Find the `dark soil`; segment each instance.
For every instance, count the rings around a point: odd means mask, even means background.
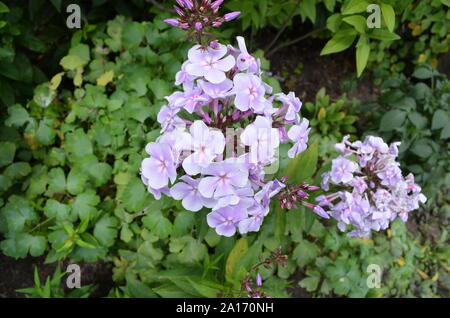
[[[47,277],[52,277],[57,265],[56,263],[50,264],[44,264],[45,257],[29,257],[17,260],[6,256],[0,253],[0,298],[21,298],[26,297],[26,294],[16,292],[17,289],[28,288],[34,287],[34,267],[37,266],[41,283],[45,283]],[[100,262],[88,263],[77,262],[81,269],[81,286],[85,286],[91,284],[95,285],[92,293],[92,297],[102,297],[106,296],[113,285],[112,278],[112,267],[110,263],[99,261]],[[63,273],[70,262],[65,260],[61,265]],[[65,286],[65,277],[63,277],[60,282]],[[66,287],[66,291],[71,291]]]
[[[366,75],[359,79],[356,78],[355,61],[353,50],[349,50],[336,54],[324,56],[320,56],[320,52],[325,44],[323,40],[310,38],[294,46],[287,47],[278,51],[270,58],[271,62],[271,67],[273,75],[281,81],[283,88],[287,91],[294,91],[303,102],[314,101],[316,94],[323,86],[332,100],[336,99],[341,96],[343,92],[347,92],[350,98],[356,98],[363,102],[372,101],[376,99],[378,95],[378,89],[373,85],[370,77]]]

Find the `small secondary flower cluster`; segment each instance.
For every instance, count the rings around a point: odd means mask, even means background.
[[[228,22],[236,18],[240,15],[239,11],[228,13],[223,16],[218,16],[218,12],[224,0],[199,0],[201,1],[193,0],[176,0],[178,5],[174,5],[175,10],[179,16],[179,18],[172,18],[164,20],[167,24],[179,27],[186,31],[191,31],[192,35],[196,35],[197,40],[200,42],[205,30],[212,27],[216,28],[220,26],[225,22]]]
[[[345,231],[347,225],[353,225],[355,229],[347,234],[351,236],[368,237],[371,230],[377,231],[388,228],[390,223],[397,217],[406,222],[409,212],[419,208],[419,202],[425,203],[426,198],[421,192],[420,186],[414,183],[414,176],[410,173],[405,179],[397,161],[399,141],[388,146],[380,137],[367,136],[364,141],[349,142],[347,135],[341,143],[335,144],[335,149],[343,154],[332,160],[332,170],[323,174],[322,188],[328,192],[330,184],[339,186],[343,190],[327,195],[322,195],[316,198],[321,208],[327,208],[326,217],[330,216],[338,221],[338,226],[341,231]],[[352,156],[357,161],[351,160]]]
[[[166,97],[168,104],[162,107],[157,117],[162,129],[157,141],[148,144],[146,150],[150,157],[143,160],[141,168],[141,176],[149,191],[158,199],[164,194],[182,202],[183,207],[191,211],[198,211],[205,207],[213,210],[207,216],[207,222],[219,235],[233,236],[238,228],[240,233],[258,231],[269,210],[270,199],[277,195],[283,196],[286,207],[293,207],[292,200],[301,201],[306,206],[304,191],[312,191],[317,189],[307,186],[287,186],[279,180],[264,181],[266,172],[277,160],[279,144],[293,142],[292,146],[287,155],[292,158],[306,150],[309,131],[307,119],[300,120],[299,113],[302,103],[293,93],[272,95],[272,88],[261,79],[260,61],[249,55],[243,37],[237,37],[238,48],[223,45],[214,40],[208,46],[196,45],[189,50],[188,58],[176,76],[176,85],[182,85],[183,90]],[[302,195],[284,197],[284,188],[292,193],[302,191]]]
[[[241,281],[241,290],[240,295],[245,289],[248,298],[273,298],[270,296],[268,296],[262,291],[263,283],[261,275],[257,272],[255,279],[255,283],[252,279],[250,273],[247,273],[245,279]],[[285,268],[288,257],[282,253],[281,246],[275,252],[271,252],[269,256],[265,259],[259,259],[259,263],[253,266],[250,270],[256,272],[259,267],[262,266],[269,270],[273,265],[278,265]]]

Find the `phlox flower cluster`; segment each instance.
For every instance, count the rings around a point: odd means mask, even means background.
[[[169,24],[178,27],[186,31],[192,31],[200,41],[200,37],[204,34],[205,29],[210,28],[215,28],[219,27],[224,23],[233,20],[239,16],[241,12],[237,11],[228,13],[223,16],[219,16],[218,12],[224,0],[176,0],[177,5],[174,5],[174,11],[178,14],[179,18],[170,18],[163,21]]]
[[[286,188],[293,189],[279,180],[265,181],[266,169],[277,161],[280,144],[293,143],[287,155],[292,158],[306,150],[309,130],[307,119],[300,119],[299,112],[303,103],[293,94],[272,94],[272,88],[262,81],[260,61],[248,53],[243,37],[237,37],[238,48],[212,41],[207,45],[195,45],[188,51],[188,59],[176,75],[176,84],[183,88],[167,97],[167,104],[162,107],[157,117],[161,127],[161,133],[157,140],[148,144],[145,149],[150,157],[144,159],[141,166],[141,176],[149,192],[160,200],[162,194],[180,201],[186,210],[195,212],[204,208],[208,209],[207,222],[219,235],[232,236],[238,231],[242,233],[258,231],[269,210],[270,201]],[[312,190],[303,184],[306,190]]]
[[[349,224],[355,228],[347,235],[352,236],[365,237],[369,236],[372,230],[377,231],[386,229],[393,220],[399,217],[402,221],[406,222],[409,212],[419,208],[419,203],[424,203],[427,199],[421,192],[420,186],[414,183],[414,176],[410,174],[404,177],[397,161],[399,141],[388,145],[379,137],[367,136],[363,142],[359,141],[350,142],[347,135],[341,143],[335,144],[335,149],[343,154],[332,160],[332,170],[323,174],[322,188],[328,192],[331,184],[338,187],[339,191],[317,197],[318,203],[325,213],[338,221],[338,228],[344,232]]]

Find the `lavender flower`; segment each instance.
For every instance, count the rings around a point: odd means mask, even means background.
[[[294,158],[302,152],[306,150],[307,146],[308,136],[311,129],[308,128],[309,122],[307,119],[303,119],[303,120],[299,125],[295,125],[290,128],[287,134],[290,140],[295,142],[294,146],[288,151],[288,155],[290,158]]]
[[[229,237],[236,233],[236,228],[240,221],[241,221],[247,217],[247,213],[246,209],[238,205],[233,207],[229,206],[221,208],[212,212],[207,215],[207,222],[210,227],[215,228],[217,233],[224,236]]]
[[[182,200],[182,204],[184,208],[190,211],[197,212],[203,207],[207,207],[211,208],[214,204],[214,200],[209,199],[202,196],[198,190],[198,186],[200,181],[199,179],[194,179],[186,175],[179,178],[184,182],[178,182],[170,189],[170,193],[173,198],[177,200]]]
[[[142,175],[146,178],[149,186],[154,189],[160,189],[168,186],[169,178],[172,183],[176,180],[176,175],[175,164],[173,154],[170,148],[167,144],[150,143],[147,148],[148,152],[151,157],[144,159],[142,163],[141,170]]]
[[[226,47],[224,45],[220,45],[218,49],[214,49],[210,47],[206,49],[202,48],[199,44],[189,50],[188,55],[190,63],[186,67],[186,72],[191,75],[199,77],[205,77],[206,80],[212,83],[217,84],[223,82],[226,78],[225,72],[228,72],[235,64],[235,60],[233,56],[228,56],[223,58],[227,51]]]
[[[261,82],[260,78],[254,75],[250,74],[245,74],[239,73],[234,78],[234,89],[233,93],[236,93],[235,104],[237,109],[244,111],[251,109],[257,113],[263,113],[266,104],[264,96],[265,94],[265,89]]]
[[[204,209],[210,209],[207,219],[209,226],[213,227],[219,235],[232,236],[239,230],[241,234],[258,231],[270,210],[270,203],[274,200],[280,200],[282,208],[296,208],[300,203],[325,217],[329,215],[320,207],[307,202],[310,192],[318,189],[303,183],[299,185],[286,183],[286,178],[265,181],[267,168],[276,161],[280,143],[294,142],[288,156],[294,157],[306,149],[310,129],[306,119],[300,122],[301,101],[293,93],[272,95],[272,88],[262,80],[261,62],[248,52],[244,38],[237,37],[238,49],[223,45],[216,41],[203,42],[202,36],[207,28],[217,26],[238,16],[236,12],[221,17],[217,16],[218,10],[223,1],[202,0],[201,5],[197,1],[178,0],[175,9],[180,17],[165,22],[184,29],[199,42],[188,51],[188,60],[184,62],[175,79],[176,85],[182,85],[182,89],[166,97],[168,104],[161,108],[157,118],[161,126],[161,134],[156,141],[148,144],[146,149],[150,156],[142,161],[141,177],[149,192],[159,200],[163,194],[181,202],[184,208],[194,212]]]
[[[410,173],[405,179],[402,175],[399,165],[395,160],[398,153],[397,147],[399,143],[395,143],[388,146],[380,137],[367,136],[364,142],[358,141],[351,143],[346,135],[341,143],[336,144],[334,148],[343,154],[332,160],[332,170],[324,174],[323,188],[329,189],[329,183],[341,188],[340,191],[317,197],[317,201],[322,208],[327,208],[327,213],[337,220],[339,229],[344,232],[349,224],[355,229],[347,234],[353,236],[367,237],[372,232],[387,229],[392,221],[398,217],[405,222],[409,212],[418,208],[420,203],[426,203],[426,197],[421,193],[421,189],[414,181],[414,177]],[[356,161],[346,159],[351,154],[355,155]]]

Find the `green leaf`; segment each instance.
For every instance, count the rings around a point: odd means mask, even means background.
[[[47,217],[51,218],[55,217],[57,221],[62,221],[66,220],[70,218],[70,213],[71,209],[70,206],[61,203],[53,199],[49,199],[46,203],[44,209],[44,213]]]
[[[0,192],[4,192],[8,190],[12,185],[12,181],[10,177],[4,175],[0,175]],[[0,202],[3,203],[3,201]]]
[[[20,127],[22,126],[30,120],[29,114],[28,114],[27,110],[20,105],[19,104],[15,104],[15,105],[9,107],[8,110],[9,117],[5,120],[5,125],[15,127]]]
[[[76,167],[72,168],[67,177],[67,191],[71,194],[76,195],[82,193],[85,189],[85,185],[87,181],[87,177],[86,174],[81,171],[81,169],[80,169]]]
[[[64,69],[73,71],[84,66],[87,62],[79,57],[74,55],[70,55],[63,57],[60,62],[60,64]]]
[[[131,230],[129,225],[125,223],[124,225],[123,223],[120,234],[120,239],[125,242],[128,243],[132,238],[134,234],[133,233]]]
[[[190,230],[192,229],[196,222],[195,214],[191,212],[185,211],[178,213],[175,218],[174,225],[174,229],[173,234],[178,237],[183,236],[189,233]]]
[[[151,288],[142,282],[128,275],[126,280],[127,282],[126,288],[128,292],[129,295],[134,298],[157,298],[158,296]]]
[[[318,253],[318,247],[314,244],[308,241],[304,240],[302,240],[293,251],[293,258],[297,263],[299,267],[303,267],[311,262],[317,257]]]
[[[15,162],[8,166],[4,171],[4,175],[7,176],[12,179],[19,179],[24,177],[30,174],[31,172],[31,167],[29,163],[27,162]]]
[[[2,2],[0,0],[0,13],[5,13],[10,12],[9,8]]]
[[[421,139],[414,143],[414,144],[411,150],[413,153],[422,158],[427,158],[433,153],[433,149],[430,145],[427,139]]]
[[[327,28],[330,30],[334,33],[336,33],[340,26],[342,21],[342,15],[339,13],[335,13],[328,18],[326,24]]]
[[[356,56],[357,72],[357,76],[360,77],[367,64],[369,57],[371,49],[369,41],[366,37],[361,36],[356,46]]]
[[[235,245],[231,251],[227,259],[225,269],[225,275],[227,280],[232,282],[234,279],[235,271],[237,270],[236,266],[239,262],[241,258],[245,255],[248,250],[248,243],[246,239],[247,238],[242,238],[237,241]]]
[[[395,110],[391,110],[384,114],[381,120],[380,125],[380,131],[391,131],[397,128],[401,127],[406,118],[406,112],[399,110],[393,109]]]
[[[132,118],[142,123],[148,118],[149,118],[152,112],[151,106],[147,98],[142,98],[135,96],[130,96],[129,100],[126,103],[124,107],[126,113],[129,118]]]
[[[354,15],[352,16],[344,17],[342,20],[347,23],[354,27],[355,29],[358,33],[364,33],[366,28],[366,18],[360,15]]]
[[[439,109],[434,113],[432,120],[432,130],[440,129],[450,125],[450,117],[446,111]]]
[[[6,166],[12,162],[14,158],[16,150],[16,146],[14,143],[10,142],[0,142],[0,150],[1,148],[0,155],[0,167]]]
[[[117,235],[118,231],[118,226],[119,222],[116,217],[112,216],[104,215],[96,224],[94,230],[94,236],[103,246],[108,247],[114,245],[115,239]]]
[[[162,100],[166,96],[170,94],[170,85],[165,81],[161,79],[155,78],[149,83],[149,87],[150,89],[158,100]]]
[[[298,182],[300,183],[313,176],[317,168],[318,156],[318,143],[316,139],[311,146],[309,146],[307,150],[299,155],[295,158],[291,159],[286,169],[285,174],[291,182]]]
[[[426,117],[417,112],[413,112],[409,114],[408,113],[408,117],[411,122],[419,129],[424,129],[427,124],[428,121]]]
[[[43,145],[47,146],[53,144],[55,140],[56,133],[53,127],[53,121],[45,118],[39,122],[39,124],[38,128],[36,132],[36,140]]]
[[[147,194],[144,186],[141,180],[136,177],[132,177],[126,186],[121,197],[122,200],[126,209],[131,212],[138,212],[142,211],[145,202],[147,197]]]
[[[131,22],[125,24],[122,31],[122,37],[123,45],[128,49],[136,47],[142,42],[144,35],[144,29],[142,24],[137,22]]]
[[[173,230],[173,226],[171,222],[165,217],[163,215],[161,211],[149,211],[147,215],[142,218],[142,221],[145,227],[153,234],[157,236],[161,239],[165,239],[171,234]]]
[[[316,20],[316,0],[303,0],[300,5],[300,12],[302,16],[303,20],[306,17],[310,19],[310,21],[314,24]]]
[[[348,15],[363,12],[365,12],[370,3],[364,0],[350,0],[345,2],[341,10],[342,14]]]
[[[39,219],[37,214],[29,201],[21,197],[14,195],[8,198],[8,203],[0,210],[2,215],[5,217],[6,223],[10,232],[20,232],[24,230],[26,223],[34,223]]]
[[[73,161],[79,160],[88,155],[93,153],[93,147],[90,138],[86,135],[82,129],[77,129],[76,131],[67,135],[66,138],[65,148],[68,153],[68,157]]]
[[[432,77],[433,75],[433,74],[432,70],[426,67],[420,67],[416,69],[415,70],[412,75],[412,76],[419,79],[428,79]]]
[[[66,180],[64,172],[62,168],[58,167],[50,170],[48,174],[49,176],[48,189],[46,193],[47,195],[51,196],[55,193],[63,193],[65,192],[66,184]]]
[[[308,292],[312,292],[316,290],[320,281],[320,273],[316,271],[307,271],[309,272],[309,276],[305,278],[298,283],[301,287],[305,288]]]
[[[395,14],[394,10],[391,5],[381,2],[381,9],[382,15],[387,27],[390,32],[393,32],[395,25]]]
[[[450,138],[450,125],[447,125],[441,132],[440,139],[446,139]]]
[[[14,237],[0,242],[0,247],[4,254],[11,257],[18,258],[25,258],[29,252],[32,257],[37,257],[43,255],[47,246],[47,242],[44,236],[34,236],[26,233],[22,233]]]
[[[396,34],[384,29],[382,29],[374,28],[372,32],[368,34],[369,37],[375,39],[377,39],[383,41],[391,41],[401,39],[401,37]]]
[[[334,36],[327,42],[325,46],[322,50],[320,54],[321,55],[325,55],[340,52],[350,47],[356,37],[357,34],[355,30],[348,28],[350,29],[340,30],[334,34]]]
[[[35,236],[28,234],[23,233],[25,234],[22,234],[17,237],[18,243],[19,244],[26,247],[27,250],[29,250],[30,255],[34,257],[41,256],[45,251],[47,244],[47,242],[44,236]]]
[[[94,219],[95,214],[97,210],[96,207],[100,202],[100,198],[96,195],[94,191],[90,190],[80,194],[77,196],[72,206],[73,212],[77,214],[81,220],[85,218],[85,217],[89,216],[90,219]]]

